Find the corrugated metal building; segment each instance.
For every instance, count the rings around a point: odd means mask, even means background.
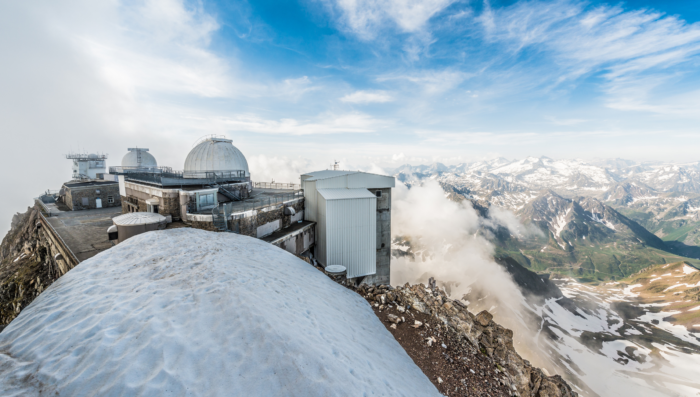
[[[316,258],[324,267],[330,265],[341,265],[347,267],[347,278],[365,277],[365,282],[388,284],[390,273],[390,229],[391,189],[396,185],[393,177],[354,171],[325,170],[301,175],[306,203],[305,208],[305,219],[317,222],[316,243]]]

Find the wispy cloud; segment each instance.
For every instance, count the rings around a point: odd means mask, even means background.
[[[364,91],[360,90],[344,96],[339,99],[343,102],[354,103],[384,103],[393,101],[395,99],[388,92],[384,91]]]
[[[382,28],[390,25],[402,32],[412,33],[421,30],[431,18],[456,0],[338,0],[330,4],[338,9],[341,17],[340,22],[345,29],[364,40],[373,39]]]
[[[242,131],[269,134],[277,134],[300,135],[354,133],[366,133],[373,132],[387,125],[387,121],[377,119],[365,114],[356,112],[343,114],[324,114],[313,120],[300,120],[289,118],[274,120],[266,119],[253,115],[222,119],[221,123],[228,129],[232,131]]]
[[[456,70],[446,69],[444,70],[426,70],[404,74],[387,74],[376,79],[380,82],[389,81],[407,81],[415,84],[422,88],[423,91],[428,94],[437,94],[445,92],[455,88],[472,75]]]
[[[700,52],[700,24],[689,24],[677,17],[646,9],[626,11],[622,7],[602,5],[594,7],[582,2],[573,1],[535,2],[520,2],[508,7],[496,9],[487,8],[477,19],[481,24],[486,40],[492,43],[503,43],[507,52],[518,53],[529,51],[537,51],[540,69],[547,68],[549,80],[558,85],[600,72],[608,87],[636,79],[643,74],[667,74],[669,68],[680,65],[697,57]],[[550,57],[551,63],[543,62]]]

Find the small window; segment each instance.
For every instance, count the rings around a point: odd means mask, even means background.
[[[381,190],[377,190],[375,193],[376,197],[381,198],[382,196],[382,192]]]
[[[114,197],[112,196],[108,196],[107,198],[107,202],[111,204],[114,203]]]
[[[95,193],[98,194],[100,194],[100,190],[98,188]]]

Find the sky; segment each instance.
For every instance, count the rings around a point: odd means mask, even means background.
[[[37,0],[29,2],[0,1],[0,114],[2,182],[6,189],[1,199],[0,230],[9,224],[9,214],[25,209],[42,190],[57,189],[70,176],[70,164],[64,155],[70,151],[108,153],[108,165],[117,165],[128,147],[148,147],[160,164],[180,169],[194,141],[207,134],[226,135],[248,158],[254,179],[292,182],[300,171],[326,167],[337,159],[343,168],[381,167],[385,170],[405,163],[418,164],[438,161],[448,164],[497,157],[547,156],[553,158],[619,157],[640,161],[700,161],[700,2],[688,1],[579,2],[575,1],[331,0],[274,1],[92,0],[59,1]]]

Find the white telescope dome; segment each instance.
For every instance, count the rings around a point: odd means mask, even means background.
[[[230,173],[241,172],[241,176],[250,177],[247,160],[242,152],[232,145],[232,140],[228,139],[211,137],[206,139],[194,147],[187,156],[184,166],[184,178],[202,178],[206,177],[206,173],[216,172],[217,173]]]
[[[121,165],[123,167],[146,168],[157,168],[157,162],[155,158],[149,153],[147,148],[129,148],[127,154],[122,158]]]

